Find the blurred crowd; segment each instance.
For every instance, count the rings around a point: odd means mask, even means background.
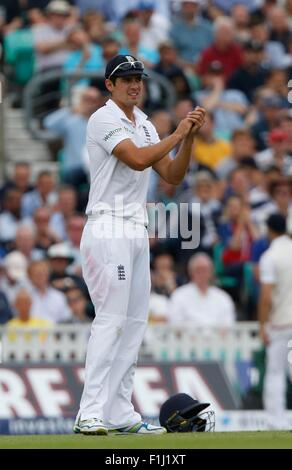
[[[0,0],[1,67],[13,89],[15,65],[9,58],[9,47],[21,32],[30,36],[34,57],[34,74],[50,71],[104,72],[105,62],[118,53],[131,54],[143,61],[147,69],[169,80],[175,91],[175,104],[168,111],[147,84],[143,104],[162,139],[171,133],[181,119],[198,104],[207,109],[206,121],[194,143],[190,168],[181,186],[170,185],[152,171],[148,196],[149,203],[162,203],[168,207],[164,239],[152,234],[150,241],[152,284],[149,321],[179,323],[190,321],[197,325],[228,326],[239,320],[256,320],[259,291],[258,261],[269,245],[266,221],[275,212],[287,218],[292,205],[292,92],[289,88],[292,66],[292,0],[175,0],[130,0],[123,2],[116,0]],[[107,100],[106,90],[93,79],[81,77],[73,86],[70,106],[61,100],[44,107],[41,125],[58,139],[58,174],[43,170],[32,180],[32,162],[19,161],[0,189],[0,322],[17,324],[89,322],[95,313],[81,272],[79,245],[85,220],[85,210],[89,184],[89,171],[85,145],[86,125],[91,114]],[[179,237],[169,238],[171,211],[175,204],[188,203],[188,225],[201,234],[198,248],[183,249],[179,220],[175,220]],[[57,80],[50,87],[64,89],[63,81]]]

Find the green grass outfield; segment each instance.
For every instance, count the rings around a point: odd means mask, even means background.
[[[284,449],[292,449],[292,432],[273,432],[260,431],[256,432],[231,432],[170,434],[159,436],[131,436],[127,435],[121,436],[94,436],[72,435],[41,435],[19,436],[0,436],[0,449],[193,449]]]

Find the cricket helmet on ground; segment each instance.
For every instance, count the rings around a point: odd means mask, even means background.
[[[215,414],[213,410],[203,411],[210,406],[210,403],[201,403],[197,400],[193,399],[190,395],[183,393],[179,393],[166,400],[161,407],[159,419],[161,426],[165,427],[168,432],[210,432],[215,430]]]

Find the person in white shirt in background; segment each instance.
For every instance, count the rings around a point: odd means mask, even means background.
[[[188,323],[198,327],[232,327],[235,322],[235,310],[233,302],[230,296],[226,292],[219,288],[210,284],[213,278],[213,264],[212,260],[207,254],[200,252],[191,257],[188,264],[188,270],[191,282],[176,289],[172,295],[170,300],[169,315],[168,319],[171,324],[180,325]]]
[[[49,275],[50,273],[48,261],[44,260],[40,260],[31,262],[28,268],[28,275],[29,279],[25,287],[31,295],[32,301],[31,315],[47,319],[54,323],[59,323],[67,321],[72,318],[72,313],[68,305],[65,294],[56,289],[49,284]]]
[[[266,369],[263,387],[263,405],[268,414],[268,424],[271,429],[289,429],[289,424],[286,415],[286,375],[292,380],[292,364],[288,357],[289,349],[289,342],[292,338],[292,251],[292,240],[286,231],[286,218],[278,212],[269,216],[267,220],[268,234],[271,244],[261,257],[259,266],[261,289],[259,304],[260,337],[266,348]],[[287,230],[292,235],[292,220],[290,211],[287,221]]]

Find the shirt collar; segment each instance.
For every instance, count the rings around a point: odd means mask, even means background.
[[[284,234],[284,235],[279,236],[272,241],[270,245],[271,246],[276,246],[282,242],[286,240],[286,241],[291,239],[290,238],[288,235]]]
[[[110,109],[114,111],[120,118],[125,120],[128,122],[132,123],[132,122],[125,114],[119,106],[111,99],[110,99],[106,102],[106,106]],[[147,120],[148,116],[136,106],[134,106],[134,114],[136,122],[138,125],[143,123],[143,122]]]

